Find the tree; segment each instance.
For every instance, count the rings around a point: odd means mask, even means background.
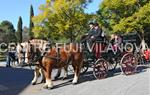
[[[89,18],[88,20],[89,15],[84,13],[84,10],[85,6],[91,1],[85,0],[51,0],[47,0],[46,4],[45,5],[41,5],[40,8],[41,12],[38,16],[34,16],[33,19],[35,26],[35,27],[33,30],[36,37],[41,37],[50,38],[54,40],[57,40],[65,38],[70,40],[71,41],[75,41],[80,35],[85,33],[87,30],[87,25]]]
[[[150,29],[149,27],[150,25],[150,9],[149,11],[150,6],[150,2],[146,4],[142,7],[136,12],[131,16],[120,20],[120,22],[113,27],[114,32],[119,32],[121,31],[127,33],[133,31],[133,32],[136,31],[139,33],[140,33],[141,38],[145,39],[149,46],[150,44],[149,39],[150,41],[149,35],[150,37],[150,31],[149,33]]]
[[[145,30],[149,27],[150,23],[150,9],[149,11],[150,6],[150,2],[148,3],[147,3],[136,12],[131,16],[120,20],[120,22],[113,27],[115,32],[119,31],[126,32],[135,31],[142,32],[147,31]]]
[[[33,34],[32,30],[34,26],[34,24],[32,20],[33,15],[34,17],[34,12],[32,4],[30,7],[30,18],[29,31],[29,35],[30,39],[32,39],[34,35]]]
[[[22,40],[22,24],[23,24],[21,16],[19,18],[17,29],[17,38],[18,42],[20,42],[21,44]]]
[[[6,38],[6,34],[0,27],[0,43],[5,42],[7,42],[6,39],[4,41],[5,36]]]
[[[24,26],[22,34],[23,39],[22,37],[23,42],[24,41],[26,41],[30,40],[29,33],[29,28],[25,26]]]
[[[12,42],[16,42],[15,30],[13,25],[10,21],[4,20],[6,21],[2,21],[0,24],[0,32],[1,38],[0,36],[1,40],[2,41],[7,43]]]
[[[100,20],[100,21],[105,27],[109,28],[109,31],[116,32],[131,32],[135,30],[137,30],[137,27],[141,27],[142,24],[137,23],[135,19],[136,19],[136,14],[140,16],[141,14],[142,16],[142,14],[146,16],[146,15],[139,11],[145,6],[145,5],[149,3],[149,0],[104,0],[100,6],[100,8],[98,12],[98,13]],[[138,29],[138,30],[142,31],[139,28]],[[126,23],[127,25],[124,24]],[[143,21],[142,19],[141,21]],[[141,13],[138,13],[139,12]]]

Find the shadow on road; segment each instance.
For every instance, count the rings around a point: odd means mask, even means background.
[[[0,95],[19,95],[29,84],[30,86],[30,83],[33,77],[33,70],[28,69],[16,68],[12,68],[0,67]],[[94,71],[90,70],[84,74],[81,74],[78,84],[79,84],[89,81],[93,81],[97,79],[93,76],[93,72]],[[73,74],[71,74],[67,77],[69,78],[64,82],[60,84],[54,86],[54,89],[62,87],[69,85],[71,85],[72,84]],[[106,79],[108,79],[108,78],[116,76],[121,74],[121,70],[118,68],[113,71],[109,71],[108,76]],[[139,66],[137,69],[137,74],[143,72],[145,72],[147,68],[148,67],[143,66]],[[5,86],[5,90],[4,88]]]
[[[14,68],[12,68],[0,67],[0,95],[19,95],[19,93],[21,93],[30,83],[33,77],[33,71],[28,69]],[[2,88],[6,87],[5,88],[5,89]]]
[[[89,70],[91,71],[89,71],[85,73],[80,75],[79,81],[78,84],[85,83],[83,82],[98,80],[94,77],[93,72],[94,71]],[[72,84],[73,76],[73,74],[68,75],[68,76],[67,80],[68,79],[66,82],[56,85],[54,85],[54,88],[52,89],[54,89],[65,86],[70,85]],[[106,78],[109,78],[120,74],[120,69],[116,69],[116,70],[110,72],[109,70],[108,77]],[[61,79],[63,78],[60,78],[57,80]],[[55,79],[55,81],[56,81],[56,80]]]
[[[93,71],[89,71],[84,74],[81,74],[80,77],[78,84],[84,83],[84,82],[96,80],[96,79],[93,74]],[[68,81],[65,82],[54,86],[54,89],[65,86],[70,85],[72,84],[73,74],[69,75],[68,76]],[[122,73],[120,69],[121,68],[116,68],[115,70],[111,71],[108,72],[108,75],[106,79],[109,78],[114,77],[121,74]],[[137,73],[136,74],[145,72],[147,68],[146,66],[138,66],[137,69]],[[61,79],[60,77],[59,79]]]
[[[147,68],[150,68],[146,65],[141,65],[137,67],[137,73],[145,72]]]

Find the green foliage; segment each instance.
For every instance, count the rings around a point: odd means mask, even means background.
[[[19,19],[17,29],[17,38],[18,42],[20,42],[21,44],[22,40],[22,30],[23,32],[22,27],[22,23],[23,25],[22,18],[20,16]]]
[[[87,31],[87,24],[89,16],[90,15],[85,14],[84,11],[85,6],[90,2],[86,0],[54,0],[47,0],[46,4],[45,5],[41,5],[39,8],[41,11],[41,13],[36,16],[33,17],[33,21],[35,25],[34,29],[33,29],[35,36],[35,37],[39,37],[42,38],[42,37],[46,38],[50,38],[54,40],[58,40],[66,38],[66,39],[70,39],[70,41],[75,41],[78,37],[79,36]]]
[[[149,20],[149,9],[150,5],[149,2],[150,0],[103,0],[102,4],[100,6],[98,13],[100,21],[100,23],[103,23],[101,24],[110,30],[108,31],[117,32],[122,32],[126,33],[136,31],[140,32],[145,31],[146,27],[148,27],[150,25]]]
[[[29,35],[29,28],[25,26],[24,26],[22,34],[23,39],[22,37],[23,42],[24,41],[27,41],[31,39],[31,37]]]
[[[30,7],[30,16],[29,29],[29,36],[31,40],[33,38],[33,34],[32,30],[34,26],[34,23],[32,21],[32,17],[34,16],[34,12],[32,4]]]
[[[0,27],[3,31],[8,32],[6,33],[13,32],[14,34],[15,31],[14,27],[12,23],[8,21],[3,21],[2,23],[1,21]]]
[[[143,32],[144,29],[150,25],[150,12],[149,7],[150,9],[150,3],[147,3],[131,16],[127,18],[121,19],[120,22],[113,27],[115,33],[116,32],[120,31],[124,32],[128,32],[135,31]]]
[[[6,42],[7,43],[12,42],[16,42],[15,30],[13,24],[11,22],[7,21],[2,21],[0,24],[0,42]]]

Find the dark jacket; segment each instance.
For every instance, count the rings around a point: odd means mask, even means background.
[[[91,28],[88,33],[88,39],[90,39],[94,34],[95,36],[95,29],[93,28]]]
[[[99,28],[96,30],[95,31],[94,37],[97,39],[101,38],[102,36],[102,29]]]

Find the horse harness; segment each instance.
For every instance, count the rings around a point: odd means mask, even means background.
[[[46,57],[52,60],[56,61],[57,64],[66,63],[64,64],[69,64],[70,58],[70,57],[66,59],[68,60],[63,61],[61,57],[61,54],[60,49],[59,47],[57,53],[56,51],[56,56],[45,55],[42,57]]]

